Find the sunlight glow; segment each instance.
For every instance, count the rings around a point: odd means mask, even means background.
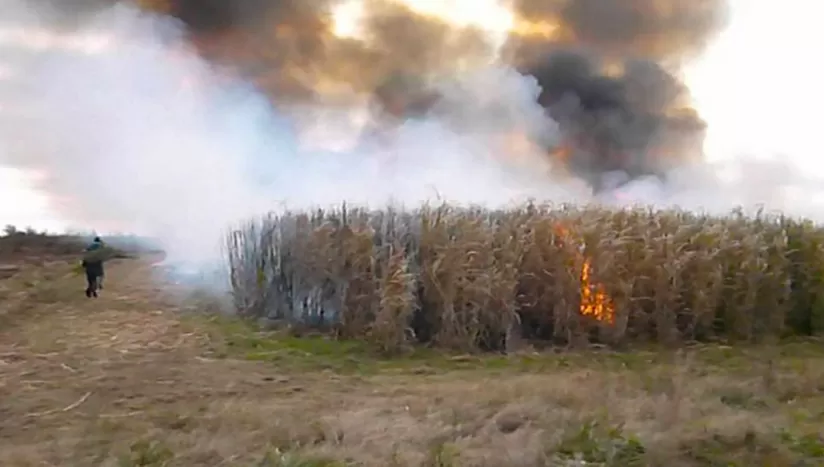
[[[816,63],[820,45],[824,40],[824,30],[819,23],[824,10],[824,4],[802,0],[787,0],[779,6],[768,0],[731,0],[733,20],[729,27],[699,60],[691,66],[687,76],[687,81],[702,116],[707,120],[709,127],[705,148],[709,158],[719,160],[741,157],[779,157],[787,159],[812,175],[824,177],[824,154],[819,138],[820,109],[824,107],[824,93],[821,85],[824,81],[824,68]]]
[[[0,46],[12,46],[34,51],[61,50],[82,53],[90,55],[105,52],[111,48],[111,38],[100,34],[79,34],[73,33],[59,34],[41,28],[19,27],[10,27],[8,28],[0,28]]]
[[[514,24],[514,16],[497,0],[391,0],[404,5],[420,14],[432,16],[458,26],[478,28],[490,34],[491,38],[499,44],[505,40],[507,32],[511,30]],[[358,37],[360,33],[358,24],[363,13],[363,3],[358,0],[348,0],[337,7],[333,12],[334,32],[341,37]]]
[[[359,24],[364,13],[364,7],[362,2],[358,0],[347,0],[335,6],[332,13],[333,21],[333,31],[336,36],[343,37],[355,38],[361,35]]]
[[[36,180],[33,175],[14,169],[0,168],[0,224],[1,228],[7,225],[13,225],[21,229],[31,227],[39,231],[45,230],[52,231],[62,231],[66,228],[62,223],[49,219],[48,201],[31,188]]]

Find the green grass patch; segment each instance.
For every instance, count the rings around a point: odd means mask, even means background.
[[[613,351],[605,349],[570,351],[549,351],[509,355],[493,354],[456,354],[422,347],[412,350],[401,356],[387,357],[364,341],[341,340],[325,335],[306,335],[298,337],[281,331],[262,331],[254,323],[231,317],[210,317],[190,316],[201,325],[205,323],[213,342],[213,352],[215,356],[268,362],[297,370],[332,370],[345,373],[418,372],[435,372],[483,370],[491,375],[516,371],[548,371],[579,368],[609,371],[642,371],[650,368],[688,366],[700,374],[720,373],[745,375],[760,371],[799,371],[824,358],[824,346],[816,339],[797,339],[773,345],[750,346],[702,345],[676,351],[654,347],[637,349],[630,351]]]

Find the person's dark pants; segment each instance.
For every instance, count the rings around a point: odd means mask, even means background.
[[[98,286],[98,280],[99,276],[86,270],[87,287],[85,292],[87,297],[91,298],[92,297],[98,297],[98,292],[97,294]]]
[[[99,296],[98,295],[97,291],[102,288],[101,284],[104,273],[101,263],[86,263],[84,267],[87,281],[86,296],[90,298]]]

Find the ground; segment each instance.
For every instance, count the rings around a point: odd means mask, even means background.
[[[440,355],[425,351],[403,358],[381,359],[357,343],[337,343],[318,337],[297,338],[266,334],[236,320],[209,314],[211,302],[201,297],[181,298],[152,278],[152,258],[118,261],[109,266],[106,288],[98,300],[84,298],[82,275],[66,261],[36,261],[16,266],[0,280],[0,466],[376,466],[525,466],[565,465],[644,466],[779,466],[824,465],[824,441],[819,437],[824,416],[824,345],[813,340],[758,347],[702,346],[680,351],[586,351],[489,357]]]

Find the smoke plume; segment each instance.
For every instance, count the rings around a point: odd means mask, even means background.
[[[461,96],[450,109],[472,117],[463,132],[455,132],[440,118],[408,122],[377,137],[364,137],[342,149],[307,148],[306,142],[359,132],[357,121],[377,118],[366,107],[332,108],[307,101],[299,102],[301,111],[320,121],[307,138],[304,122],[290,117],[295,108],[274,106],[271,94],[263,93],[242,74],[227,72],[223,65],[203,59],[202,51],[186,39],[190,32],[168,16],[147,13],[123,4],[79,16],[72,10],[61,16],[50,4],[31,10],[29,2],[20,2],[11,11],[16,14],[2,41],[9,53],[2,56],[19,77],[4,81],[0,88],[3,110],[0,125],[0,164],[44,173],[47,177],[35,188],[49,194],[55,214],[67,223],[99,229],[138,231],[162,238],[169,251],[187,260],[214,260],[216,243],[229,224],[270,210],[341,203],[381,205],[391,201],[409,204],[438,198],[468,203],[500,204],[527,197],[574,199],[586,192],[579,187],[549,184],[536,168],[541,159],[527,160],[523,168],[497,159],[503,143],[481,131],[490,115],[477,107],[479,99],[503,112],[494,120],[501,134],[518,130],[527,117],[534,131],[549,134],[554,128],[535,102],[538,88],[513,70],[494,68],[476,70],[469,78],[459,81]],[[489,96],[489,88],[500,90]]]
[[[680,64],[701,50],[724,23],[723,1],[511,1],[515,22],[505,43],[477,27],[457,26],[394,1],[363,0],[359,31],[353,36],[337,35],[332,15],[339,2],[328,0],[143,0],[140,7],[103,0],[7,0],[0,23],[0,165],[40,174],[35,188],[50,199],[53,215],[69,225],[106,230],[129,230],[160,237],[171,254],[186,260],[209,263],[217,258],[216,244],[231,223],[275,209],[341,203],[381,205],[391,201],[412,205],[436,199],[496,206],[529,198],[558,201],[592,202],[592,188],[624,183],[618,202],[638,201],[726,210],[735,205],[762,202],[802,214],[816,214],[810,202],[802,209],[783,193],[788,185],[810,194],[793,171],[764,163],[731,164],[744,175],[722,182],[713,166],[685,163],[699,158],[704,127],[679,76]],[[757,176],[759,191],[746,191]]]
[[[331,0],[225,1],[170,0],[153,5],[182,20],[190,37],[210,62],[229,65],[255,81],[273,101],[320,99],[347,90],[379,103],[390,115],[408,116],[426,114],[437,101],[437,94],[428,85],[432,79],[488,65],[494,57],[536,78],[542,89],[538,101],[560,125],[564,138],[548,146],[546,136],[535,140],[551,156],[600,190],[605,173],[620,171],[628,178],[659,174],[700,158],[706,124],[690,106],[689,92],[676,75],[683,60],[697,55],[725,23],[725,0],[680,1],[676,0],[590,0],[560,1],[512,0],[511,5],[517,24],[505,47],[503,57],[496,57],[488,35],[476,29],[455,26],[433,17],[420,14],[400,3],[383,0],[364,0],[358,38],[341,38],[334,35],[331,13],[337,2]]]
[[[506,47],[511,60],[524,72],[535,76],[543,90],[538,100],[560,125],[567,137],[562,148],[574,171],[590,178],[596,185],[602,173],[620,170],[631,178],[647,175],[660,175],[669,170],[700,159],[706,124],[691,105],[688,88],[680,81],[679,71],[685,61],[698,55],[726,22],[726,2],[722,0],[702,0],[693,2],[649,0],[591,0],[559,1],[513,0],[513,6],[521,23]]]
[[[418,14],[400,3],[381,0],[364,0],[357,38],[340,37],[335,34],[332,16],[333,8],[343,2],[332,0],[244,0],[229,2],[217,0],[170,0],[166,2],[155,2],[155,6],[182,21],[189,37],[202,55],[212,62],[232,67],[254,82],[273,100],[279,102],[312,99],[327,99],[334,93],[376,98],[389,112],[400,113],[407,111],[406,98],[413,80],[422,82],[438,74],[451,74],[471,66],[489,62],[492,57],[492,48],[483,32],[472,28],[455,27],[435,17]]]
[[[186,37],[210,65],[229,68],[251,82],[273,103],[281,105],[310,102],[348,105],[363,101],[377,104],[387,117],[423,116],[432,110],[440,96],[432,81],[471,72],[494,62],[514,66],[521,72],[535,77],[542,89],[538,102],[559,125],[563,138],[529,135],[534,143],[576,175],[584,178],[596,189],[602,189],[604,174],[619,171],[628,179],[662,173],[700,158],[705,125],[691,105],[688,91],[676,75],[683,60],[699,54],[724,24],[726,0],[679,1],[675,0],[589,0],[563,1],[509,0],[516,24],[500,55],[488,33],[477,28],[456,26],[433,16],[422,14],[394,0],[362,0],[356,37],[336,35],[333,13],[342,0],[139,0],[143,8],[174,17],[182,23]],[[60,5],[65,17],[79,18],[105,5],[105,0],[71,0],[63,4],[52,0],[39,0],[54,9]]]

